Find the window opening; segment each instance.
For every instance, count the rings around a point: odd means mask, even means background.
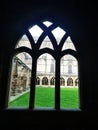
[[[62,52],[64,50],[70,49],[76,51],[76,49],[72,41],[70,36],[68,36],[68,37],[65,41],[62,48]]]
[[[52,23],[48,21],[43,22],[44,26],[45,24],[47,28],[48,27],[51,25],[52,25]]]
[[[41,78],[40,79],[40,84],[36,84],[35,97],[35,103],[34,107],[36,108],[43,107],[48,108],[46,107],[53,108],[54,108],[55,96],[55,84],[54,80],[55,70],[55,63],[54,59],[50,54],[46,53],[43,54],[38,58],[37,63],[37,77]],[[51,70],[51,64],[53,68]]]
[[[72,78],[68,78],[67,81],[67,86],[73,86],[73,79]]]
[[[58,27],[56,28],[52,31],[52,32],[58,44],[59,44],[62,38],[66,33],[64,30],[59,27]],[[58,34],[58,32],[59,32],[59,33]]]
[[[9,102],[9,107],[29,107],[29,97],[30,93],[31,79],[31,68],[32,68],[30,63],[32,62],[31,59],[32,59],[29,54],[25,53],[27,52],[24,52],[20,53],[14,56],[12,60],[12,67],[11,78],[10,87]]]
[[[40,49],[47,48],[53,49],[54,50],[53,46],[48,36],[46,36],[42,43],[40,47]]]
[[[61,75],[65,80],[65,84],[61,85],[60,88],[60,108],[70,108],[68,109],[75,108],[79,108],[79,95],[78,91],[79,87],[77,81],[78,83],[78,63],[76,59],[76,58],[71,55],[66,55],[62,57],[61,62]]]
[[[48,78],[47,77],[43,77],[42,81],[42,85],[48,85]]]
[[[11,79],[10,84],[9,103],[9,107],[13,105],[11,103],[12,101],[12,96],[14,100],[16,96],[16,95],[22,93],[23,96],[24,94],[24,90],[27,94],[27,89],[29,94],[27,101],[27,104],[23,105],[23,101],[19,104],[15,105],[15,107],[20,107],[22,106],[29,107],[29,109],[40,108],[40,107],[45,108],[43,107],[56,108],[54,109],[58,110],[61,108],[79,108],[79,92],[78,94],[79,86],[78,66],[78,62],[76,59],[80,58],[79,57],[70,36],[61,28],[58,26],[48,21],[46,21],[38,25],[35,25],[27,30],[16,46],[15,50],[15,56],[13,57]],[[76,101],[69,102],[70,97],[69,97],[71,94],[71,99],[76,99]],[[68,97],[66,97],[66,91],[67,93],[70,89],[72,92],[68,94]],[[20,86],[18,82],[21,80],[21,84]],[[40,103],[39,100],[39,96],[40,98]],[[16,53],[17,51],[18,53],[17,55]],[[27,86],[28,83],[28,88]]]
[[[19,41],[15,48],[26,47],[31,49],[32,48],[30,43],[29,40],[26,35],[23,35],[21,39]]]
[[[43,31],[38,25],[37,25],[33,26],[33,27],[29,29],[29,31],[34,39],[35,43],[37,43],[38,38],[39,38]]]

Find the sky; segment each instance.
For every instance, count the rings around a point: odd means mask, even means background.
[[[37,36],[37,37],[41,35],[43,31],[38,25],[34,25],[36,26],[31,27],[29,30],[32,35],[33,36]],[[60,27],[56,27],[58,28],[55,28],[52,32],[55,37],[55,38],[59,38],[63,37],[63,36],[66,32],[62,29]],[[45,24],[48,28],[51,24],[52,26],[52,23],[48,21],[46,21],[42,23]]]

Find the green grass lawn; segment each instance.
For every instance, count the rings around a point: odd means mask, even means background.
[[[55,96],[55,91],[54,91],[55,89],[54,88],[40,87],[36,87],[36,90],[35,95],[36,93],[35,100],[35,108],[44,107],[54,108],[55,100],[54,102]],[[79,108],[79,101],[78,92],[78,88],[61,88],[60,95],[60,107],[63,108]],[[27,93],[21,96],[13,101],[9,103],[9,107],[28,107],[29,105],[29,97],[30,93],[28,91]]]

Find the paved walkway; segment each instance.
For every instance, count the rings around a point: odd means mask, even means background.
[[[30,89],[27,90],[21,93],[19,93],[15,96],[11,96],[10,98],[10,102],[18,98],[22,95],[30,91]]]

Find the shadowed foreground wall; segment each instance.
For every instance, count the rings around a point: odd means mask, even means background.
[[[89,127],[94,128],[98,127],[97,123],[98,113],[98,87],[97,83],[98,77],[98,56],[97,58],[98,53],[97,48],[98,48],[97,43],[97,26],[96,3],[85,3],[81,2],[76,3],[72,1],[71,2],[52,3],[51,5],[47,0],[47,4],[43,3],[39,4],[36,3],[16,2],[2,4],[1,19],[2,22],[0,31],[1,35],[0,40],[0,127],[6,129],[4,128],[16,129],[20,128],[21,129],[47,129],[58,128],[60,129],[64,127],[66,129],[89,129]],[[80,58],[79,65],[79,73],[81,85],[80,86],[81,107],[81,111],[73,110],[58,111],[44,110],[46,111],[36,110],[36,111],[21,109],[22,110],[17,109],[11,110],[6,109],[7,105],[8,87],[8,83],[10,68],[10,57],[14,47],[17,41],[28,27],[43,20],[51,20],[59,25],[66,30],[70,35],[74,42],[77,49],[79,53]]]

